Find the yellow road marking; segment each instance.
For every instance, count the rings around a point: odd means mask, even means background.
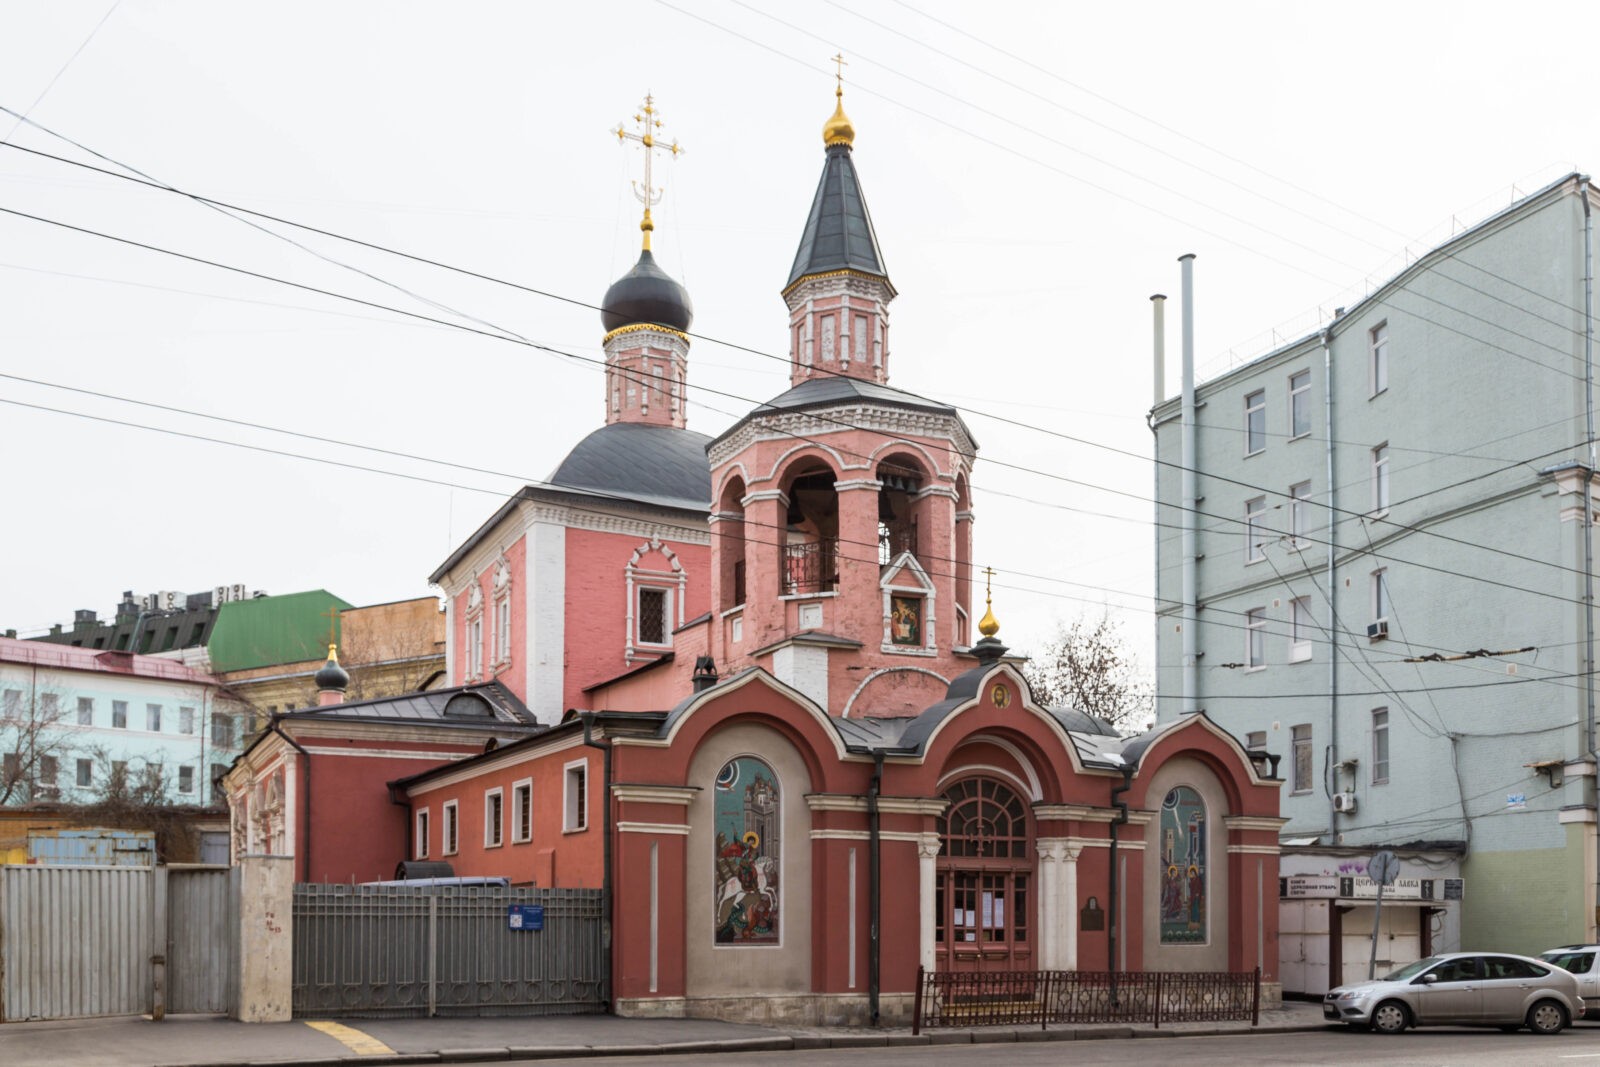
[[[354,1028],[333,1021],[317,1021],[305,1020],[306,1025],[339,1041],[357,1055],[393,1055],[395,1051],[380,1041]]]

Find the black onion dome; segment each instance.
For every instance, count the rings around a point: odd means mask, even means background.
[[[693,321],[693,306],[686,289],[657,265],[650,250],[645,248],[634,268],[610,286],[602,303],[602,323],[607,333],[629,325],[653,324],[686,333]]]
[[[313,676],[313,680],[319,690],[343,690],[347,688],[351,677],[338,662],[333,647],[330,646],[329,657],[325,663]]]

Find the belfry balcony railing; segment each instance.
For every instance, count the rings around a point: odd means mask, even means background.
[[[916,557],[918,549],[917,521],[912,520],[888,525],[880,525],[879,529],[880,565],[887,565],[905,551]]]
[[[837,556],[837,539],[830,538],[817,541],[791,542],[783,546],[782,591],[783,595],[809,594],[836,591],[838,579]]]

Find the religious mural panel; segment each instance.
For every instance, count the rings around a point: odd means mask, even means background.
[[[922,617],[922,597],[892,596],[892,606],[890,611],[892,643],[898,645],[921,646],[923,642],[921,625]]]
[[[1163,801],[1160,818],[1160,843],[1163,868],[1160,902],[1160,941],[1164,944],[1199,944],[1207,941],[1207,910],[1208,872],[1206,858],[1206,816],[1204,803],[1196,791],[1186,785],[1169,790]]]
[[[771,945],[779,944],[779,879],[781,836],[781,802],[776,776],[766,763],[753,757],[738,757],[725,764],[715,780],[713,821],[715,834],[714,895],[716,944]]]

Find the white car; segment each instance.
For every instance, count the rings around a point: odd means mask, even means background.
[[[1586,1011],[1575,975],[1548,962],[1511,954],[1451,953],[1421,959],[1380,979],[1341,986],[1324,995],[1324,1019],[1394,1035],[1414,1026],[1443,1024],[1496,1026],[1511,1032],[1524,1026],[1538,1034],[1557,1034]]]
[[[1574,975],[1578,979],[1580,995],[1590,1001],[1600,1001],[1600,946],[1592,945],[1571,945],[1542,952],[1539,958]]]

